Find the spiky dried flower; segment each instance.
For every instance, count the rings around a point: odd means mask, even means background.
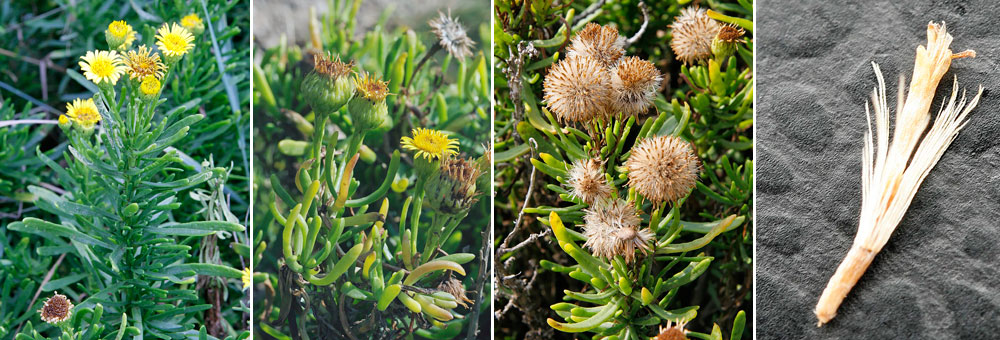
[[[161,62],[160,55],[152,51],[152,49],[142,44],[137,50],[131,50],[122,54],[122,60],[126,68],[126,72],[131,80],[140,80],[147,76],[153,76],[158,79],[163,77],[163,75],[166,70],[166,65]]]
[[[732,43],[740,42],[745,34],[745,30],[735,25],[731,24],[727,24],[722,26],[718,32],[716,38],[723,42]]]
[[[723,60],[728,58],[736,52],[738,47],[737,44],[741,42],[745,32],[743,29],[731,24],[727,24],[722,27],[712,41],[711,47],[713,55],[715,56],[717,60]]]
[[[544,98],[547,102],[548,109],[553,112],[560,121],[567,122],[585,122],[597,117],[605,115],[612,97],[611,81],[606,69],[593,59],[579,56],[570,56],[551,67],[543,82],[544,92]]]
[[[611,26],[604,26],[591,22],[586,25],[584,29],[580,30],[573,38],[570,45],[567,49],[569,57],[576,56],[587,57],[596,61],[602,66],[609,69],[614,67],[620,59],[625,53],[624,47],[625,39],[619,35],[617,27]]]
[[[681,10],[681,13],[669,27],[672,29],[673,37],[670,44],[677,60],[687,63],[694,63],[698,61],[711,58],[713,54],[711,48],[712,41],[721,28],[720,24],[708,16],[705,9],[694,7],[688,7]]]
[[[447,15],[439,11],[439,17],[433,19],[428,23],[432,28],[432,32],[437,36],[440,46],[446,50],[454,57],[461,60],[472,55],[471,48],[476,44],[467,35],[466,30],[457,19],[452,18],[450,11]]]
[[[687,340],[688,338],[686,335],[688,331],[684,328],[686,324],[685,322],[680,322],[675,324],[671,321],[668,320],[666,326],[661,326],[659,331],[661,332],[650,340]]]
[[[648,110],[661,86],[662,76],[660,72],[651,62],[635,56],[622,58],[612,72],[611,84],[614,91],[614,106],[627,115],[636,115],[644,113]]]
[[[59,323],[69,319],[72,313],[73,305],[67,298],[65,295],[56,293],[56,294],[48,298],[45,302],[43,306],[38,312],[42,321],[52,324]]]
[[[568,172],[569,176],[568,183],[571,189],[570,191],[572,195],[579,198],[586,203],[591,205],[600,200],[610,198],[612,188],[607,184],[601,161],[595,158],[588,159],[580,159],[574,162]]]
[[[612,258],[619,254],[627,264],[634,261],[636,250],[640,251],[645,255],[651,251],[650,244],[655,235],[649,228],[641,228],[641,219],[631,203],[620,199],[602,201],[585,211],[584,220],[584,230],[583,234],[587,239],[584,246],[589,248],[596,257]]]
[[[628,185],[641,195],[655,204],[675,201],[686,195],[696,185],[700,164],[689,143],[678,137],[672,136],[659,136],[644,139],[631,149],[631,154],[625,164],[629,177]]]
[[[438,285],[437,289],[444,292],[448,293],[455,297],[455,302],[464,307],[468,308],[468,303],[472,303],[473,301],[467,298],[465,289],[461,281],[457,279],[453,278],[449,278]]]
[[[313,55],[314,59],[314,71],[319,74],[327,78],[332,78],[334,79],[346,76],[353,72],[353,60],[346,63],[341,62],[339,55],[335,56],[329,52],[324,53],[318,53]]]

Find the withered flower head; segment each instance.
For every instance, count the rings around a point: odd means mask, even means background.
[[[570,45],[567,49],[569,57],[576,56],[587,57],[597,61],[601,66],[611,69],[625,53],[624,46],[625,39],[619,35],[616,27],[612,26],[604,26],[591,22],[586,25],[584,29],[580,30],[573,38]]]
[[[596,257],[612,258],[616,255],[620,255],[627,264],[635,261],[635,253],[637,249],[647,255],[651,250],[649,244],[655,235],[649,228],[640,228],[641,220],[635,209],[631,203],[620,199],[609,201],[601,201],[597,205],[585,210],[583,235],[588,238],[584,245],[589,248]]]
[[[161,61],[159,54],[155,53],[145,45],[141,45],[137,51],[130,50],[123,54],[123,61],[127,69],[130,79],[137,80],[143,79],[147,76],[153,76],[158,79],[162,78],[166,67]]]
[[[728,24],[722,26],[716,36],[720,41],[731,43],[735,43],[741,40],[745,34],[745,30],[736,26],[732,24]]]
[[[625,164],[628,171],[629,185],[645,198],[655,203],[670,202],[676,201],[684,196],[696,185],[700,164],[689,143],[675,136],[659,136],[642,140],[631,150],[631,154]]]
[[[717,60],[723,60],[728,58],[736,52],[738,46],[737,44],[741,42],[745,32],[743,29],[731,24],[723,25],[713,40],[711,45],[712,51]]]
[[[449,9],[449,14],[439,13],[439,17],[431,20],[429,24],[432,28],[432,32],[438,37],[440,46],[449,52],[449,54],[460,60],[472,55],[471,49],[475,43],[468,37],[465,29],[457,19],[451,17]]]
[[[607,184],[601,162],[595,158],[589,159],[581,159],[574,162],[568,173],[569,175],[568,183],[570,186],[572,195],[579,198],[586,203],[591,205],[600,200],[610,198],[612,188]]]
[[[476,184],[481,174],[475,160],[456,157],[446,157],[441,160],[439,171],[429,179],[426,185],[428,205],[433,209],[443,213],[459,214],[468,210],[477,200]]]
[[[326,53],[318,53],[313,55],[314,59],[314,71],[328,78],[338,78],[346,76],[352,72],[353,66],[353,61],[346,63],[342,63],[339,56],[334,56],[329,52]]]
[[[692,63],[712,57],[711,43],[713,39],[719,31],[721,25],[707,15],[706,10],[696,7],[688,7],[681,10],[681,13],[670,26],[672,30],[673,37],[671,41],[671,47],[677,60],[687,63]]]
[[[644,113],[648,110],[660,88],[662,77],[660,72],[651,62],[634,56],[630,56],[622,59],[612,73],[612,84],[614,91],[614,106],[626,114],[635,115]]]
[[[455,302],[461,305],[466,308],[468,308],[468,303],[472,303],[473,301],[467,298],[465,289],[461,281],[454,278],[450,278],[442,282],[441,282],[437,288],[439,290],[450,294],[456,298]]]
[[[547,106],[562,122],[584,122],[606,114],[609,103],[612,97],[611,81],[605,68],[593,59],[579,56],[570,56],[551,67],[543,82],[544,92],[544,98],[547,102]]]
[[[651,340],[687,340],[688,338],[685,333],[689,332],[684,328],[686,324],[682,322],[675,324],[671,321],[668,320],[666,326],[660,326],[660,333]]]
[[[72,313],[73,304],[69,301],[65,295],[56,293],[56,294],[48,298],[39,312],[42,321],[52,324],[59,323],[69,319]]]
[[[355,93],[355,83],[349,75],[353,72],[353,62],[344,63],[340,61],[339,56],[335,57],[328,53],[313,53],[314,68],[303,80],[300,87],[303,98],[317,114],[326,115],[332,114],[347,104]]]

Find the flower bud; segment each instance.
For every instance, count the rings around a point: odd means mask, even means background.
[[[386,124],[389,120],[385,98],[389,95],[387,82],[382,81],[365,73],[355,77],[355,82],[358,92],[358,96],[349,103],[349,113],[356,133],[363,133]]]
[[[150,102],[154,100],[158,97],[161,87],[161,83],[156,77],[152,76],[145,76],[142,81],[139,87],[141,95],[139,96],[144,100],[142,101]]]
[[[60,128],[64,133],[68,133],[70,128],[72,127],[72,123],[66,115],[60,115],[58,118],[58,125]]]
[[[118,21],[111,22],[105,32],[105,37],[110,49],[116,49],[121,51],[125,51],[131,48],[133,42],[136,36],[136,32],[124,21]]]
[[[202,20],[195,14],[191,13],[181,19],[181,25],[188,30],[196,36],[198,36],[205,31],[205,26]]]
[[[345,63],[340,62],[339,57],[334,58],[329,54],[314,54],[314,68],[302,82],[301,89],[304,99],[317,114],[329,115],[335,112],[348,103],[355,91],[355,84],[348,75],[352,72],[353,62]]]

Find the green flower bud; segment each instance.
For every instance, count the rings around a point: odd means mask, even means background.
[[[317,114],[328,115],[335,112],[348,103],[355,92],[355,83],[347,76],[352,72],[353,62],[345,63],[340,62],[339,57],[334,58],[329,54],[315,54],[314,59],[315,68],[304,79],[301,86],[302,93],[305,100]]]
[[[711,49],[716,59],[721,61],[727,59],[735,53],[737,49],[737,44],[741,42],[745,32],[742,28],[739,28],[734,25],[724,25],[712,40]]]
[[[372,129],[380,127],[389,120],[385,98],[389,95],[387,83],[365,73],[355,77],[355,82],[358,92],[358,97],[351,101],[348,108],[352,122],[354,125],[356,133],[364,133]]]
[[[58,125],[63,132],[68,134],[72,126],[72,123],[66,115],[60,115],[58,118]]]

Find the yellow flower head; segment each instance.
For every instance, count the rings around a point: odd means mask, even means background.
[[[159,50],[169,59],[173,57],[178,58],[189,52],[194,46],[193,42],[194,36],[186,29],[175,23],[171,25],[165,25],[158,29],[156,37]]]
[[[85,129],[93,128],[95,124],[101,120],[101,116],[92,98],[85,99],[87,100],[76,99],[72,102],[67,104],[67,109],[66,116],[81,127]]]
[[[106,32],[110,41],[119,42],[116,46],[110,46],[113,48],[117,48],[122,45],[129,46],[136,38],[136,31],[133,30],[131,26],[124,21],[118,20],[120,21],[113,21],[108,27]]]
[[[363,73],[355,76],[355,84],[359,94],[365,99],[372,102],[378,102],[384,100],[389,95],[387,82],[379,80],[378,78],[370,76],[368,73]]]
[[[249,288],[252,284],[253,280],[252,278],[253,274],[250,268],[244,268],[242,271],[242,277],[243,289],[245,290]]]
[[[65,115],[60,115],[58,118],[58,124],[63,125],[69,124],[69,118]]]
[[[161,85],[160,81],[156,77],[151,75],[146,75],[143,79],[140,86],[140,90],[144,95],[149,96],[154,96],[159,92]]]
[[[79,62],[79,65],[83,71],[86,78],[92,81],[96,84],[106,83],[112,85],[116,84],[121,75],[125,73],[126,69],[119,55],[116,51],[88,51],[86,55],[80,58],[84,61]]]
[[[412,131],[413,137],[402,137],[401,142],[403,149],[411,151],[416,151],[416,158],[423,157],[430,161],[442,158],[448,155],[452,155],[457,153],[458,145],[458,141],[447,137],[443,132],[439,131],[421,128],[417,128]]]
[[[181,25],[185,28],[189,30],[193,30],[197,27],[203,24],[202,20],[195,14],[191,13],[181,19]]]
[[[123,61],[127,68],[130,79],[142,79],[148,76],[154,76],[158,78],[162,77],[166,67],[161,61],[159,54],[152,52],[152,49],[142,44],[136,52],[131,50],[123,54]]]

